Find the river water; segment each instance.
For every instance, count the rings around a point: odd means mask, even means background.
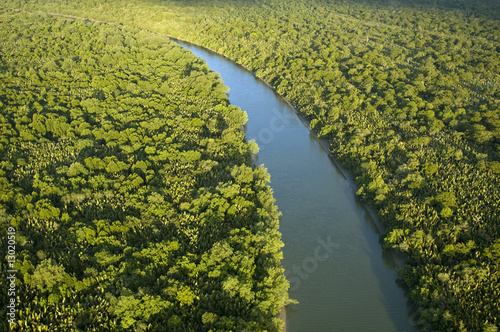
[[[418,331],[411,318],[410,307],[403,291],[396,283],[397,267],[390,253],[382,249],[376,225],[364,207],[356,197],[348,182],[329,157],[327,152],[287,103],[263,82],[255,78],[252,74],[224,57],[190,44],[178,42],[205,60],[210,68],[220,74],[226,86],[230,88],[229,101],[248,113],[246,135],[249,140],[254,139],[260,147],[256,164],[263,164],[271,175],[271,185],[281,214],[280,229],[282,234],[284,258],[282,262],[291,285],[289,296],[300,303],[288,306],[286,312],[287,332],[320,331]]]

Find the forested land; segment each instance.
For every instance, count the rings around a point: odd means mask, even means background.
[[[188,331],[280,331],[283,322],[275,316],[288,301],[287,286],[280,260],[282,244],[278,230],[278,212],[268,183],[269,175],[263,167],[252,167],[252,155],[257,149],[255,143],[246,141],[242,128],[247,120],[246,113],[229,104],[221,79],[204,62],[166,38],[134,27],[86,21],[1,9],[0,16],[0,218],[2,254],[7,247],[7,230],[15,228],[16,324],[9,327],[16,331],[136,331],[149,330]],[[0,330],[8,331],[7,305],[10,301],[5,271],[13,269],[2,256],[0,262],[2,290],[0,294]]]
[[[171,35],[192,41],[230,57],[273,85],[278,92],[291,100],[317,133],[330,141],[330,151],[351,171],[360,187],[359,195],[376,208],[385,227],[384,245],[406,255],[406,265],[401,271],[402,280],[409,290],[409,296],[418,306],[419,320],[422,330],[477,331],[495,331],[500,325],[500,111],[500,26],[498,1],[422,0],[383,1],[273,0],[166,1],[138,0],[79,1],[77,5],[62,1],[53,2],[4,0],[4,6],[30,11],[40,11],[74,15],[121,23]]]
[[[405,254],[407,264],[401,271],[401,276],[419,310],[422,330],[494,330],[499,327],[500,307],[499,267],[500,259],[500,119],[499,109],[500,37],[499,6],[497,1],[420,0],[416,1],[276,1],[134,1],[110,0],[106,2],[80,1],[77,6],[63,2],[15,1],[3,1],[7,7],[69,14],[122,23],[172,35],[195,42],[229,56],[272,84],[278,92],[292,101],[319,135],[329,140],[332,153],[352,172],[360,186],[359,195],[377,209],[386,229],[384,236],[385,245]]]

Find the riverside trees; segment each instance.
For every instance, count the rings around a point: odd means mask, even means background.
[[[228,330],[280,330],[282,323],[275,315],[287,302],[287,284],[280,261],[282,245],[278,228],[278,213],[268,184],[269,176],[264,168],[251,168],[252,143],[246,141],[242,130],[247,114],[229,104],[220,78],[192,54],[163,37],[134,28],[3,10],[0,14],[0,41],[2,64],[0,75],[0,222],[3,230],[13,226],[16,231],[17,318],[13,330],[61,331],[78,330],[92,331],[151,330],[191,331]],[[6,292],[1,292],[2,311],[5,315]],[[0,329],[7,330],[7,320],[1,320]],[[0,263],[3,271],[8,269],[3,258]],[[1,245],[6,248],[6,236],[2,236]]]
[[[420,324],[429,330],[493,330],[499,327],[500,308],[499,269],[496,257],[500,215],[499,64],[498,3],[493,0],[477,2],[452,0],[430,1],[332,1],[320,0],[304,2],[296,0],[235,1],[156,1],[110,0],[97,6],[91,1],[79,1],[77,7],[57,0],[53,2],[4,0],[5,5],[28,10],[68,13],[104,20],[117,21],[184,38],[216,50],[234,59],[268,81],[295,104],[301,113],[310,120],[313,129],[331,142],[331,151],[352,172],[361,188],[358,194],[375,206],[386,228],[385,245],[400,251],[409,258],[401,274],[410,291],[410,295],[419,306]]]

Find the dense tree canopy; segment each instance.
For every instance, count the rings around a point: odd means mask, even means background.
[[[77,7],[64,1],[4,0],[5,6],[30,11],[40,10],[122,23],[190,40],[232,58],[272,84],[278,92],[292,101],[317,133],[331,142],[330,149],[343,165],[350,169],[360,187],[358,194],[377,209],[386,229],[384,236],[385,245],[404,254],[408,259],[400,274],[419,310],[420,322],[423,330],[493,331],[500,327],[499,251],[500,231],[500,56],[500,31],[498,1],[424,0],[383,1],[379,0],[344,1],[328,0],[263,0],[257,1],[109,0],[105,2],[79,1]],[[53,124],[62,123],[53,116],[47,119]],[[19,128],[28,128],[26,124],[19,123]]]
[[[1,246],[7,248],[5,230],[12,226],[16,232],[16,324],[10,327],[19,331],[99,331],[146,330],[197,331],[228,330],[278,331],[283,323],[275,315],[288,302],[286,281],[280,261],[282,244],[278,230],[278,216],[266,170],[251,164],[255,143],[247,142],[241,129],[246,121],[246,113],[229,104],[220,77],[192,54],[164,37],[135,28],[4,10],[0,14],[0,46],[1,52],[0,91],[0,224],[2,229]],[[0,330],[8,330],[6,315],[7,292],[1,291]],[[9,270],[3,258],[0,265],[2,271]],[[2,285],[6,284],[6,274],[2,273]]]

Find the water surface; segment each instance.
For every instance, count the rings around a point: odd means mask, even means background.
[[[223,57],[201,48],[185,43],[179,43],[206,61],[209,67],[220,74],[226,86],[230,88],[229,101],[247,112],[249,120],[247,124],[246,135],[249,140],[253,139],[258,143],[260,151],[257,155],[257,163],[265,166],[271,175],[271,185],[281,213],[280,229],[285,246],[283,263],[287,277],[291,284],[290,297],[300,302],[287,308],[287,332],[324,331],[417,331],[410,317],[410,310],[404,292],[396,283],[397,267],[390,253],[382,250],[376,225],[364,207],[357,199],[348,182],[330,159],[327,152],[290,107],[265,84],[247,71]]]

